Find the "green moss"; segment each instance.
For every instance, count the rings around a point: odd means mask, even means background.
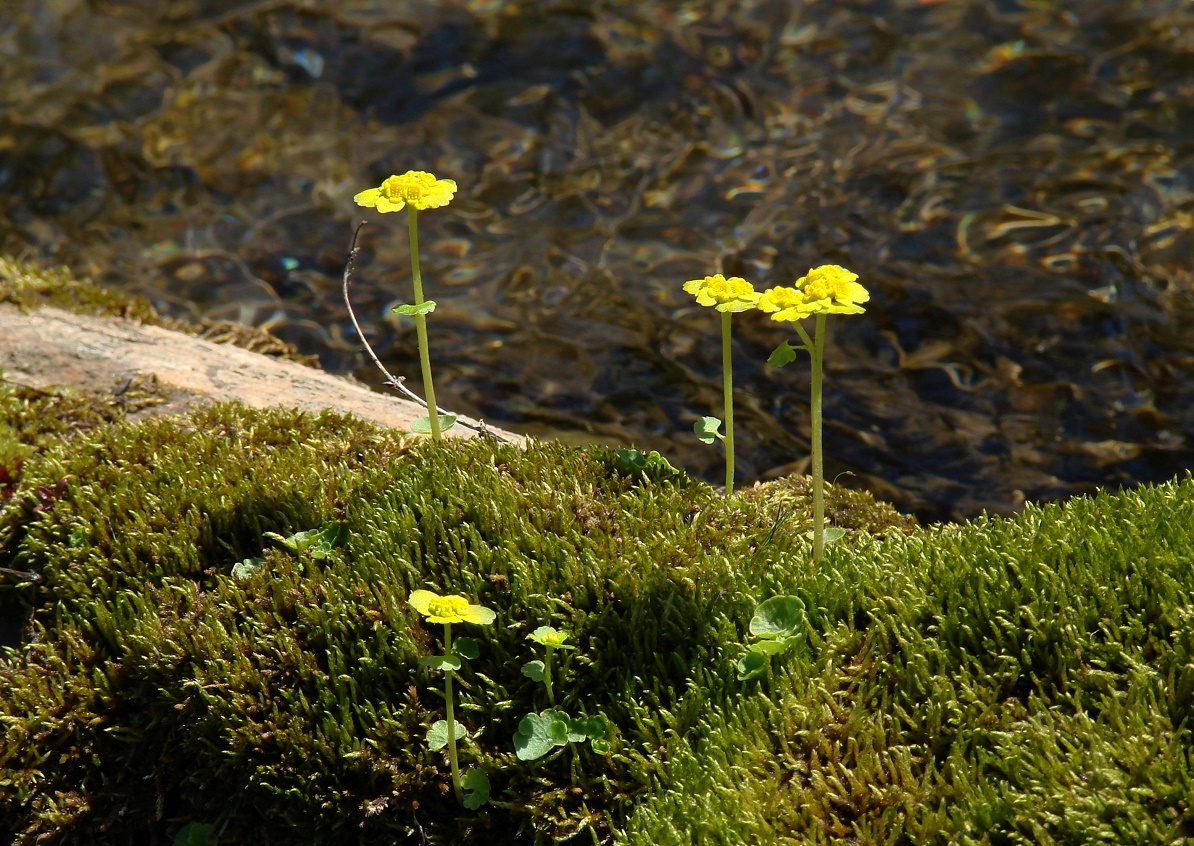
[[[94,286],[89,282],[76,279],[66,268],[45,268],[35,264],[0,256],[0,302],[12,303],[25,309],[43,306],[51,306],[76,313],[95,315],[124,317],[159,326],[160,316],[147,299]]]
[[[962,528],[897,536],[879,546],[864,541],[839,549],[822,575],[802,579],[796,594],[821,612],[813,649],[725,710],[707,716],[699,730],[669,743],[659,789],[633,816],[623,843],[671,844],[694,832],[717,832],[710,843],[1042,843],[1178,843],[1194,837],[1194,773],[1190,727],[1194,701],[1194,616],[1194,482],[1185,481],[1030,510],[1014,520],[981,520]]]
[[[1189,719],[1194,693],[1194,650],[1190,623],[1194,485],[1188,480],[958,528],[923,530],[860,493],[832,490],[829,514],[851,532],[831,547],[823,568],[811,570],[806,483],[793,479],[756,487],[729,501],[680,473],[653,480],[623,474],[613,450],[536,443],[524,450],[479,439],[436,447],[330,413],[319,416],[219,405],[183,419],[117,423],[43,444],[0,518],[1,566],[38,573],[42,583],[0,587],[0,616],[19,606],[27,622],[0,666],[0,840],[57,844],[166,842],[188,822],[220,823],[228,842],[515,844],[544,842],[719,843],[1176,842],[1192,823]],[[481,655],[461,677],[458,718],[475,734],[461,755],[490,774],[496,804],[465,812],[451,795],[444,753],[428,753],[421,739],[443,712],[438,679],[417,665],[440,636],[404,604],[411,589],[461,593],[498,611],[498,625],[464,632],[481,640]],[[517,761],[511,739],[522,715],[543,705],[521,665],[534,656],[525,634],[545,624],[569,629],[579,649],[561,656],[556,694],[570,713],[603,713],[615,735],[612,755],[568,749],[535,763]],[[797,593],[809,609],[805,651],[780,659],[761,682],[738,682],[735,671],[755,603],[778,593]],[[318,527],[331,520],[347,529],[345,545],[325,559],[285,552],[262,537]],[[231,568],[246,557],[265,560],[248,578],[233,578]]]

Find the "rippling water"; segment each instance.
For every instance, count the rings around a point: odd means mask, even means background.
[[[440,404],[513,428],[588,441],[637,442],[714,481],[723,458],[691,434],[694,419],[720,410],[719,321],[679,289],[684,280],[723,270],[764,286],[789,283],[811,266],[832,261],[857,271],[874,296],[865,315],[831,320],[826,399],[828,472],[929,518],[958,518],[1121,484],[1168,478],[1193,465],[1194,7],[1179,0],[846,0],[437,2],[237,2],[233,0],[4,0],[0,36],[0,250],[68,264],[108,285],[143,293],[165,310],[263,324],[335,370],[371,379],[338,296],[342,264],[355,221],[369,219],[354,300],[383,360],[418,384],[414,326],[387,316],[388,305],[410,299],[404,215],[379,216],[353,206],[351,195],[395,172],[426,168],[462,187],[451,206],[420,215],[424,276],[438,307],[430,322]],[[786,332],[760,314],[735,317],[741,481],[805,469],[808,367],[768,370],[763,361]]]

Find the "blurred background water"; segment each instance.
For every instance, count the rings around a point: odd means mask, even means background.
[[[338,289],[354,224],[368,218],[353,300],[383,361],[418,389],[414,326],[387,311],[410,296],[404,217],[357,209],[352,194],[408,169],[425,169],[460,183],[452,205],[420,215],[424,280],[439,306],[429,322],[440,404],[513,429],[580,442],[637,443],[714,482],[723,457],[691,434],[695,418],[720,412],[719,321],[680,290],[684,280],[720,271],[766,286],[789,283],[817,263],[839,263],[856,271],[873,295],[866,315],[831,319],[826,402],[827,473],[929,519],[957,519],[1118,485],[1169,478],[1194,465],[1194,274],[1194,4],[1183,0],[742,0],[737,2],[423,0],[0,0],[0,252],[67,265],[103,284],[143,294],[166,312],[255,323],[319,357],[324,367],[378,383],[356,344]],[[788,333],[761,314],[735,318],[740,482],[806,469],[808,363],[769,370],[764,359]]]

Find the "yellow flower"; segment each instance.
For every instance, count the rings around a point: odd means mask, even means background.
[[[449,179],[437,179],[433,174],[423,171],[409,171],[404,174],[389,176],[379,188],[368,189],[355,195],[354,200],[358,205],[375,208],[382,213],[398,211],[408,204],[418,210],[447,206],[457,189],[456,183]]]
[[[781,321],[796,321],[813,313],[815,309],[815,305],[809,302],[803,292],[793,287],[772,287],[762,294],[757,305],[759,310],[772,313],[772,320]]]
[[[686,281],[683,287],[684,291],[695,296],[698,304],[704,306],[715,306],[719,312],[740,312],[753,308],[758,303],[760,295],[756,292],[751,284],[740,277],[731,277],[727,280],[721,273],[701,279]]]
[[[759,310],[770,312],[773,321],[795,321],[811,315],[838,313],[851,314],[862,313],[866,310],[858,304],[869,301],[869,292],[856,281],[859,277],[852,272],[836,265],[823,265],[811,270],[789,287],[777,287],[769,289],[761,295],[758,305]]]
[[[427,617],[429,622],[446,624],[464,622],[486,625],[491,624],[496,617],[495,612],[483,606],[470,604],[466,598],[458,595],[439,596],[433,592],[425,590],[416,590],[411,593],[408,602],[417,612]]]
[[[565,643],[569,635],[565,632],[559,631],[549,626],[542,626],[526,636],[531,639],[542,645],[556,649],[574,649],[575,647]]]
[[[823,265],[809,271],[805,276],[796,281],[795,285],[802,289],[807,300],[815,305],[811,313],[862,313],[866,310],[858,304],[869,301],[869,292],[861,285],[857,283],[858,275],[837,265]]]

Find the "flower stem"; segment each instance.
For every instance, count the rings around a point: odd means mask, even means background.
[[[552,685],[551,664],[553,651],[552,647],[547,645],[544,664],[545,674],[545,685],[548,698],[549,704],[554,706],[554,699]]]
[[[814,341],[811,353],[811,398],[810,407],[814,518],[813,519],[813,559],[816,564],[822,559],[824,551],[824,478],[822,432],[822,367],[825,338],[826,315],[817,313]]]
[[[727,499],[732,495],[734,479],[734,433],[732,387],[731,334],[731,312],[722,312],[722,354],[724,397],[724,413],[726,433],[724,440],[726,452],[726,472],[725,495]]]
[[[414,314],[422,375],[426,397],[431,433],[433,441],[439,442],[441,437],[438,416],[438,408],[435,397],[430,362],[426,323],[426,316],[422,314]],[[417,212],[413,205],[407,204],[408,225],[414,296],[414,306],[421,306],[424,302],[418,247]],[[449,720],[449,733],[452,727]]]
[[[460,779],[456,742],[452,682],[453,674],[451,670],[445,670],[445,691],[447,734],[449,756],[454,793],[458,801],[463,802],[463,794]],[[444,632],[445,654],[451,654],[451,623],[444,623]]]

